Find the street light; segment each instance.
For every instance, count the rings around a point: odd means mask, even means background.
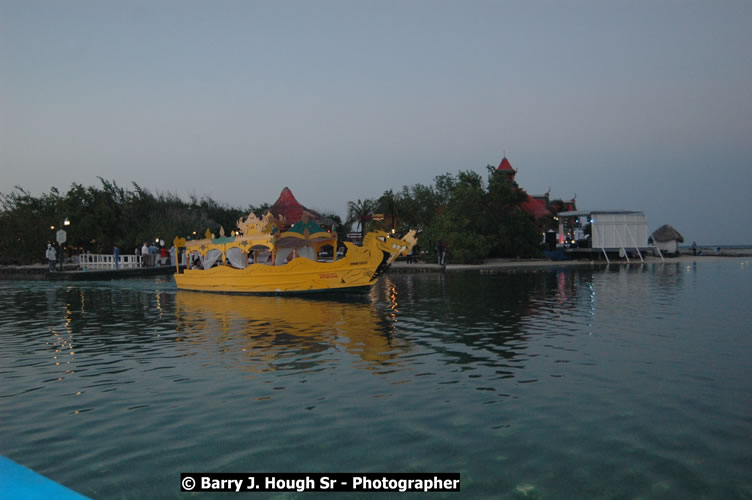
[[[58,227],[62,229],[61,225],[62,226],[68,226],[71,224],[68,218],[66,217],[62,223]],[[52,225],[50,227],[51,230],[55,230],[56,226]]]

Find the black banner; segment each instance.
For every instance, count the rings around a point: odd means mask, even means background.
[[[181,492],[354,492],[443,492],[460,491],[460,473],[454,473],[241,473],[181,473]]]

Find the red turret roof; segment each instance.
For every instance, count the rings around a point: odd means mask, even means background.
[[[269,210],[277,217],[281,215],[285,217],[285,223],[291,225],[301,220],[304,212],[311,214],[314,218],[321,217],[317,212],[307,208],[299,203],[289,188],[285,187],[277,200]]]
[[[503,157],[498,167],[497,166],[497,170],[502,171],[509,171],[513,173],[516,173],[516,171],[511,165],[509,161],[506,157]]]
[[[549,208],[549,197],[550,189],[544,196],[532,196],[528,195],[526,200],[521,204],[521,208],[531,215],[536,219],[552,216],[552,212]],[[508,159],[504,156],[501,161],[496,170],[508,175],[513,179],[517,171],[511,165]],[[564,206],[564,210],[575,210],[575,199],[568,202],[563,202]]]

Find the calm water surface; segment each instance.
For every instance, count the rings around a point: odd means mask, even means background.
[[[522,498],[632,497],[651,498],[752,498],[752,263],[741,258],[719,262],[621,267],[591,270],[556,269],[483,275],[472,273],[388,276],[377,284],[369,295],[348,301],[214,295],[177,291],[171,281],[151,280],[79,283],[0,281],[0,453],[94,498],[178,497],[180,471],[265,472],[461,472],[463,496]]]

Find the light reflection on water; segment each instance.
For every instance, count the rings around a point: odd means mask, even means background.
[[[342,299],[229,296],[177,291],[170,280],[135,280],[67,285],[50,282],[1,282],[0,287],[0,452],[92,497],[178,496],[180,471],[461,471],[463,492],[474,497],[596,497],[611,496],[738,497],[752,494],[748,469],[752,462],[750,382],[750,275],[742,260],[719,263],[637,266],[590,270],[555,269],[483,275],[464,273],[387,276],[366,295]]]

